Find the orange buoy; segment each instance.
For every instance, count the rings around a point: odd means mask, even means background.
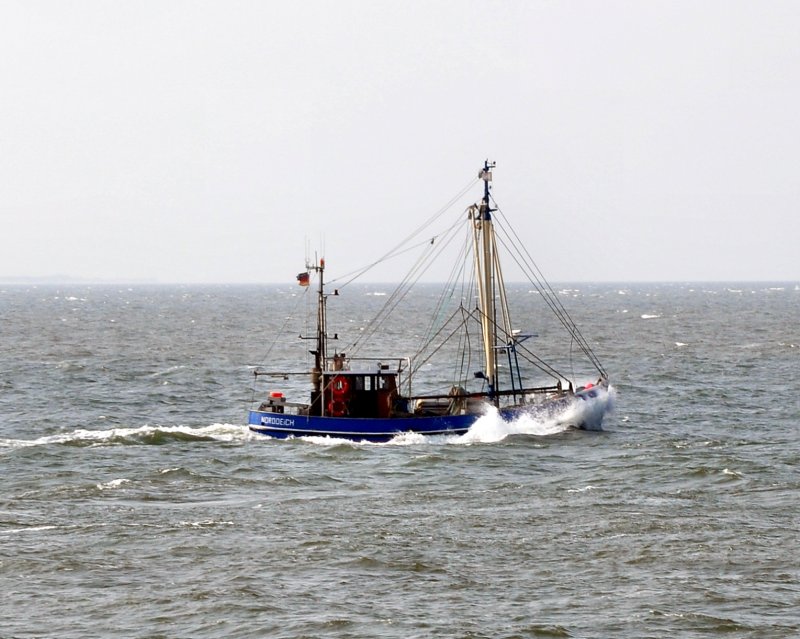
[[[350,381],[346,376],[338,375],[333,378],[331,385],[331,393],[335,401],[344,401],[349,395],[350,391]]]
[[[336,417],[341,417],[346,414],[347,408],[345,402],[338,400],[331,400],[328,405],[328,411],[331,416]]]

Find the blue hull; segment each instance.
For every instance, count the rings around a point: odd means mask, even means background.
[[[476,414],[433,416],[425,416],[402,418],[347,418],[308,416],[257,411],[249,411],[249,427],[251,431],[277,438],[318,436],[341,438],[357,441],[385,442],[402,433],[412,432],[428,436],[435,435],[461,435],[467,432],[480,416]]]
[[[402,433],[415,433],[427,436],[436,435],[464,435],[482,415],[476,413],[457,415],[423,416],[388,418],[366,418],[309,416],[285,413],[251,410],[249,414],[249,427],[251,431],[276,438],[319,436],[339,438],[357,441],[385,442]],[[606,402],[596,404],[593,410],[580,412],[568,417],[565,411],[572,406],[581,407],[584,401],[587,408],[601,394],[607,394],[609,388],[596,386],[589,389],[581,390],[573,395],[553,399],[539,405],[521,405],[499,409],[499,416],[505,420],[512,420],[524,413],[531,416],[564,417],[564,424],[587,430],[601,430],[602,420],[607,408]]]

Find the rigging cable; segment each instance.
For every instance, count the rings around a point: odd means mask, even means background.
[[[352,275],[354,276],[338,287],[342,288],[363,275],[377,265],[387,260],[397,256],[422,244],[434,241],[428,238],[419,244],[406,248],[403,247],[441,217],[445,213],[462,197],[471,190],[477,178],[472,178],[461,190],[434,214],[420,225],[410,234],[398,244],[378,259],[367,265],[329,282],[333,283]]]
[[[573,336],[583,352],[602,375],[606,376],[605,370],[597,357],[549,283],[512,227],[505,222],[505,217],[493,197],[492,199],[505,224],[498,225],[510,242],[510,247],[501,237],[501,242],[523,271],[529,270],[527,274],[530,283],[536,287],[542,295],[545,301],[571,335]],[[527,261],[523,258],[527,257]]]
[[[453,231],[459,224],[454,224],[441,235],[443,239],[439,243],[429,244],[432,248],[422,254],[390,296],[376,315],[367,325],[360,336],[356,338],[349,348],[350,352],[357,352],[358,345],[373,335],[382,325],[427,270],[435,259],[452,241],[455,236]]]

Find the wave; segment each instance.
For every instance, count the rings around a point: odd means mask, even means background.
[[[464,435],[442,435],[428,436],[417,433],[401,433],[385,443],[355,442],[327,437],[302,437],[303,441],[324,446],[350,445],[355,446],[375,446],[379,447],[392,446],[441,445],[462,445],[487,444],[500,442],[511,436],[549,437],[575,429],[571,424],[596,421],[601,416],[613,411],[616,398],[616,390],[611,386],[608,391],[586,401],[576,402],[559,412],[546,415],[528,414],[524,413],[512,420],[504,420],[494,406],[488,406],[486,411]]]
[[[144,445],[160,445],[175,442],[200,441],[246,441],[257,437],[249,431],[248,426],[228,424],[213,424],[203,427],[177,426],[151,426],[147,425],[135,428],[117,428],[102,430],[77,429],[72,431],[40,437],[32,440],[16,439],[0,439],[0,448],[19,448],[56,445],[77,446]]]
[[[574,402],[561,411],[545,415],[531,414],[522,414],[510,421],[504,420],[493,407],[471,427],[467,433],[454,439],[456,444],[492,443],[501,441],[512,435],[525,435],[543,437],[555,435],[574,429],[573,424],[586,422],[591,423],[600,421],[604,415],[613,410],[616,393],[612,386],[607,392],[598,393],[596,397],[583,401]]]

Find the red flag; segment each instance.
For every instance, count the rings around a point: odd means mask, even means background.
[[[303,272],[296,276],[299,286],[309,286],[310,282],[310,276],[308,272]]]

